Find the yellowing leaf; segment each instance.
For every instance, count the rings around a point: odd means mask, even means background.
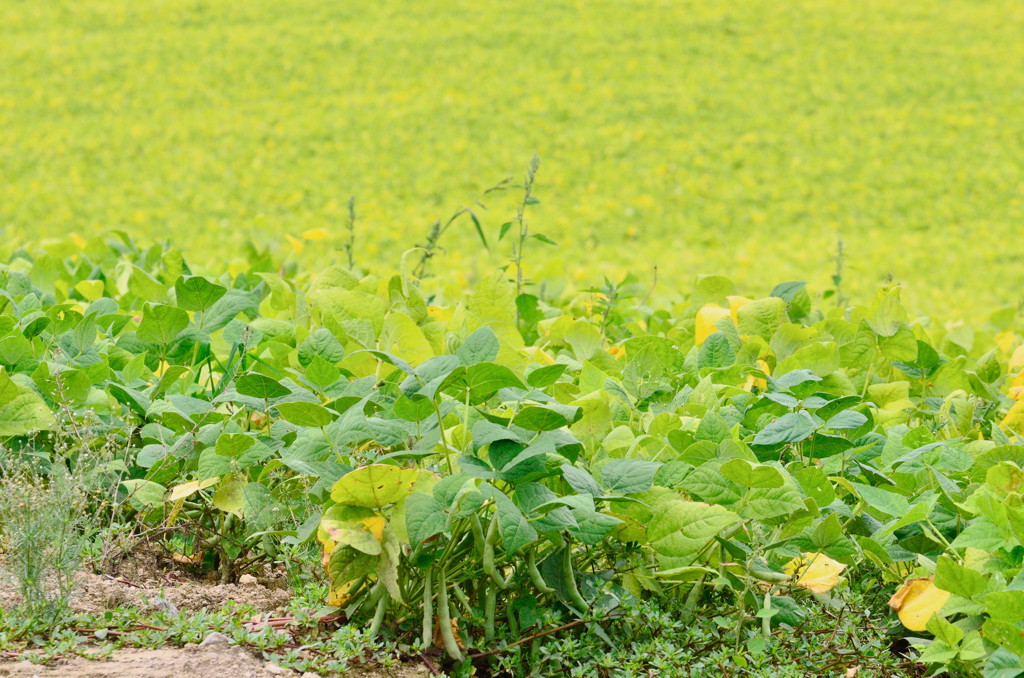
[[[446,321],[450,320],[453,314],[453,309],[449,307],[439,307],[431,305],[427,307],[427,313],[430,318],[440,321]]]
[[[532,361],[542,365],[550,365],[554,364],[553,358],[541,349],[536,347],[525,347],[520,349],[520,352],[528,357]]]
[[[331,236],[327,229],[323,228],[308,229],[302,233],[302,238],[307,241],[318,242],[326,240]]]
[[[342,607],[348,602],[350,596],[348,594],[355,582],[349,581],[337,587],[332,586],[329,590],[327,604],[331,606]]]
[[[738,313],[739,309],[753,301],[754,300],[741,296],[735,295],[731,295],[727,297],[730,308],[730,315],[734,322],[738,322]]]
[[[411,493],[418,477],[417,469],[406,469],[384,464],[374,464],[357,469],[343,476],[332,488],[331,497],[340,504],[377,509],[396,502]]]
[[[999,350],[1003,353],[1010,353],[1016,341],[1016,337],[1014,333],[1010,331],[1004,331],[996,334],[995,333],[994,340]]]
[[[74,232],[68,234],[68,239],[74,243],[77,247],[81,248],[85,248],[87,245],[87,241],[78,234]]]
[[[1024,435],[1024,398],[1016,402],[1004,418],[1001,423],[1014,432],[1020,435]]]
[[[213,477],[198,481],[193,481],[172,487],[165,501],[174,502],[184,499],[201,490],[216,484],[221,479],[218,477]]]
[[[91,302],[95,301],[103,295],[104,291],[104,282],[100,280],[82,280],[75,285],[74,289],[82,295],[87,301]]]
[[[714,324],[722,319],[731,315],[730,310],[724,308],[713,304],[706,304],[697,312],[695,328],[695,345],[701,345],[705,341],[707,337],[718,331]]]
[[[752,374],[747,376],[743,389],[750,392],[754,387],[758,388],[762,392],[767,390],[767,382],[765,378],[759,378]],[[771,374],[769,365],[764,360],[758,360],[756,364],[758,368],[767,375]]]
[[[847,566],[819,553],[811,553],[805,552],[799,557],[793,559],[784,565],[783,569],[788,575],[797,577],[795,584],[816,593],[824,593],[835,587],[840,582],[840,574]]]
[[[1024,367],[1024,344],[1017,347],[1009,360],[1008,370],[1012,371],[1019,367]]]
[[[381,541],[383,537],[383,533],[386,523],[386,519],[382,516],[377,515],[372,517],[364,519],[360,521],[367,531],[371,533],[377,541]]]
[[[293,236],[289,234],[285,234],[285,237],[295,252],[296,253],[300,253],[304,250],[305,243],[304,241]]]
[[[911,631],[925,631],[928,620],[941,609],[950,596],[949,592],[938,589],[934,584],[934,577],[907,580],[888,602],[889,606],[895,610],[904,626]]]

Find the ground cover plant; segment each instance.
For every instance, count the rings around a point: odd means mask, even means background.
[[[945,317],[981,320],[989,310],[1017,302],[1024,279],[1015,247],[1023,217],[1019,106],[1022,12],[1012,0],[818,2],[552,1],[518,15],[504,3],[406,2],[326,3],[315,0],[182,0],[158,3],[94,0],[66,3],[13,0],[0,5],[0,223],[6,244],[77,231],[87,238],[115,227],[158,239],[173,228],[196,271],[219,275],[247,239],[288,250],[285,236],[325,228],[332,246],[345,242],[349,197],[354,195],[363,239],[361,265],[387,276],[394,255],[523,164],[536,149],[546,161],[542,174],[555,200],[537,206],[548,236],[574,250],[567,272],[555,250],[531,258],[530,278],[591,283],[585,260],[619,280],[628,272],[647,277],[656,263],[664,290],[688,290],[695,273],[729,273],[740,289],[765,294],[780,280],[808,280],[818,291],[827,287],[839,236],[844,240],[847,290],[863,301],[889,273],[905,283],[910,307]],[[445,271],[473,279],[496,263],[468,245],[474,236],[469,228],[448,234]],[[479,218],[496,226],[505,221],[509,206],[492,194]],[[318,246],[296,256],[314,267]]]
[[[976,328],[913,317],[903,308],[898,285],[884,285],[862,304],[831,291],[815,298],[802,282],[783,282],[762,298],[745,298],[728,277],[700,276],[682,301],[662,306],[636,278],[602,282],[585,292],[554,295],[518,274],[546,239],[529,226],[533,165],[515,218],[497,234],[478,232],[494,249],[510,244],[508,266],[483,277],[470,291],[452,290],[442,279],[414,276],[422,249],[407,252],[392,275],[365,274],[338,264],[312,269],[286,265],[252,246],[245,267],[213,276],[194,275],[182,253],[169,244],[139,246],[124,233],[19,249],[0,268],[0,419],[5,483],[22,482],[27,467],[40,487],[58,487],[65,475],[81,478],[95,526],[134,524],[139,531],[158,531],[174,557],[229,583],[261,565],[297,561],[324,586],[316,618],[363,630],[363,643],[385,642],[453,673],[550,670],[603,648],[608,667],[655,668],[617,640],[629,636],[666,652],[658,661],[683,675],[695,665],[763,676],[787,670],[855,670],[882,676],[924,668],[960,675],[1011,676],[1021,673],[1024,441],[1024,352],[1016,310],[1002,311]],[[26,649],[46,634],[23,620],[25,611],[8,613],[6,642]],[[667,640],[639,624],[662,610],[679,632]],[[804,646],[820,633],[832,634],[821,653]],[[7,504],[1,517],[8,536],[17,515]]]

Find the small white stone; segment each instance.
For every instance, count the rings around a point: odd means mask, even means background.
[[[239,577],[238,583],[241,585],[255,585],[259,583],[256,577],[250,574],[244,574]]]
[[[229,645],[231,641],[226,635],[218,632],[210,632],[199,645],[203,647],[221,645]]]
[[[268,663],[265,668],[267,672],[273,675],[282,675],[285,673],[285,669],[273,663]]]

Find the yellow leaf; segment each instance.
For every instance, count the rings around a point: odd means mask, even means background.
[[[911,631],[925,631],[927,623],[932,616],[938,612],[950,597],[950,593],[937,588],[934,584],[934,577],[907,580],[888,602],[889,606],[895,610],[904,626]]]
[[[427,312],[428,316],[435,320],[442,321],[446,321],[450,320],[453,314],[453,309],[446,307],[439,307],[431,305],[427,307]]]
[[[336,588],[332,587],[329,590],[327,604],[331,606],[341,607],[347,603],[350,597],[348,593],[351,589],[354,582],[349,581]]]
[[[758,388],[761,392],[767,391],[767,381],[763,378],[759,378],[752,374],[747,376],[743,389],[750,392],[754,387]],[[756,364],[758,368],[767,375],[771,375],[770,368],[766,362],[762,360],[758,360]]]
[[[1024,367],[1024,344],[1017,347],[1009,360],[1009,364],[1008,368],[1010,372],[1019,367]]]
[[[534,362],[544,365],[550,365],[554,364],[554,360],[545,352],[541,349],[536,347],[524,347],[519,351]]]
[[[285,234],[285,237],[295,252],[296,253],[301,253],[303,250],[305,245],[304,241],[293,236],[289,234]]]
[[[1002,421],[1003,425],[1019,435],[1024,435],[1024,398],[1016,402]]]
[[[788,562],[782,569],[790,576],[797,576],[796,585],[816,593],[824,593],[835,587],[840,581],[840,574],[847,566],[819,553],[811,553],[805,552],[799,557]]]
[[[383,533],[386,523],[386,519],[382,516],[375,516],[364,519],[360,521],[369,532],[379,541],[382,541]]]
[[[326,240],[331,236],[326,228],[316,228],[307,230],[302,233],[302,237],[304,240],[317,242]]]
[[[738,322],[737,318],[738,310],[747,304],[751,303],[753,300],[742,296],[732,295],[727,297],[730,308],[730,315],[734,322]]]
[[[104,282],[99,280],[82,280],[75,285],[74,289],[82,295],[87,301],[91,302],[95,301],[103,295],[104,291]]]
[[[68,234],[68,239],[72,241],[77,247],[81,248],[85,248],[87,245],[87,241],[78,234],[74,232]]]
[[[723,318],[731,316],[729,310],[714,304],[706,304],[697,312],[695,328],[695,345],[701,345],[705,341],[707,337],[718,331],[714,324]]]
[[[214,477],[199,481],[192,481],[172,487],[165,501],[175,502],[186,498],[199,491],[216,484],[221,479],[218,477]]]

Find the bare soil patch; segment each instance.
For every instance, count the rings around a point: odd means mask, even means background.
[[[122,650],[115,652],[110,660],[90,660],[78,657],[51,663],[46,667],[25,661],[0,663],[0,677],[7,678],[249,678],[262,678],[299,677],[297,673],[262,660],[242,648],[221,646],[207,647],[190,645],[183,648],[169,648],[150,650]],[[353,670],[342,675],[356,678],[420,678],[431,675],[425,667],[407,665],[393,669]],[[318,678],[319,674],[304,673],[301,678]]]

